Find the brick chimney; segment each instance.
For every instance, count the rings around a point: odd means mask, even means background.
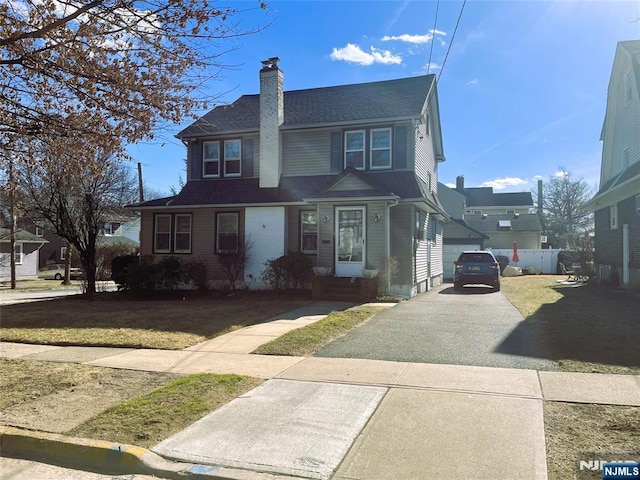
[[[458,191],[460,193],[464,193],[464,176],[462,175],[456,177],[456,191]]]
[[[284,76],[282,70],[278,67],[279,57],[273,57],[261,62],[263,66],[260,72],[260,125],[259,184],[260,188],[278,188],[281,172],[280,135],[280,126],[284,121],[284,107],[283,82]]]

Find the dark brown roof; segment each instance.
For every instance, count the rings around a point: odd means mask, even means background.
[[[435,78],[434,74],[385,81],[289,91],[284,92],[284,127],[291,127],[373,120],[388,118],[411,118],[420,115],[425,104],[429,89]],[[230,105],[216,107],[179,133],[177,137],[181,138],[243,130],[259,130],[259,95],[242,95]]]
[[[436,196],[428,191],[425,183],[410,171],[363,172],[348,168],[340,174],[312,176],[282,177],[278,188],[259,188],[259,178],[200,180],[193,180],[188,182],[178,195],[129,206],[133,208],[196,206],[254,205],[268,203],[274,204],[301,203],[308,199],[315,199],[341,197],[396,197],[409,200],[422,200],[439,212],[443,210]],[[357,192],[347,191],[334,192],[328,190],[345,175],[356,175],[374,188]]]

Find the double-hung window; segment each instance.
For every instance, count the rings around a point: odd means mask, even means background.
[[[224,173],[225,177],[237,177],[241,176],[241,139],[236,139],[234,140],[224,140]]]
[[[171,231],[172,215],[168,214],[155,214],[154,237],[154,253],[171,253]]]
[[[23,248],[23,244],[21,243],[15,243],[14,248],[14,252],[15,264],[20,266],[23,262],[23,257],[24,253]]]
[[[365,167],[365,130],[358,130],[356,131],[349,131],[345,132],[345,150],[344,167],[352,167],[359,170],[363,170]]]
[[[192,215],[188,213],[186,214],[156,214],[154,217],[154,253],[191,253],[192,244]]]
[[[216,221],[216,249],[217,253],[234,253],[238,251],[239,239],[239,215],[237,212],[229,213],[218,213]]]
[[[220,177],[220,141],[211,141],[209,142],[204,142],[203,147],[203,177]]]
[[[177,214],[175,217],[174,249],[174,253],[191,253],[191,223],[192,219],[191,214]]]
[[[304,253],[309,254],[313,254],[317,253],[318,234],[317,213],[314,211],[303,211],[301,214],[301,241],[300,250]]]
[[[382,128],[380,129],[375,129],[371,130],[371,169],[386,169],[391,168],[391,128]]]

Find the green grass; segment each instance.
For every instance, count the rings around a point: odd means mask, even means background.
[[[557,361],[562,370],[576,372],[625,374],[640,374],[640,350],[637,345],[640,338],[640,325],[637,318],[640,305],[638,297],[628,292],[618,292],[595,286],[577,286],[559,283],[563,277],[545,275],[502,278],[502,291],[514,306],[519,310],[538,341],[542,351],[548,352],[551,359]]]
[[[157,389],[146,395],[138,397],[109,409],[68,433],[71,435],[149,447],[154,445],[185,428],[207,414],[262,383],[260,379],[236,375],[198,374],[183,377]]]
[[[316,352],[330,342],[340,337],[387,307],[364,305],[350,308],[344,311],[333,312],[323,319],[301,328],[287,333],[257,348],[253,353],[271,355],[300,356],[309,356]]]
[[[121,293],[99,293],[90,299],[83,296],[75,296],[46,301],[3,306],[0,340],[10,342],[55,345],[102,346],[180,350],[234,330],[265,321],[271,317],[310,303],[309,298],[291,297],[269,293],[238,293],[232,296],[219,297],[191,296],[152,300],[131,300]]]

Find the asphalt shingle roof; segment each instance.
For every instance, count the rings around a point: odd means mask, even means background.
[[[467,198],[467,207],[484,206],[533,206],[532,192],[494,193],[492,187],[475,187],[464,189],[464,194]]]
[[[510,230],[518,232],[526,231],[541,232],[542,230],[538,214],[520,214],[516,219],[514,216],[500,215],[474,215],[465,217],[465,223],[470,227],[482,233],[502,231],[498,226],[500,220],[509,220],[511,224]]]
[[[291,91],[284,91],[284,127],[293,127],[372,120],[387,118],[410,118],[420,115],[425,104],[428,92],[435,78],[434,74],[384,81]],[[177,137],[181,138],[243,130],[259,130],[259,94],[241,96],[230,105],[216,107],[179,133]]]

